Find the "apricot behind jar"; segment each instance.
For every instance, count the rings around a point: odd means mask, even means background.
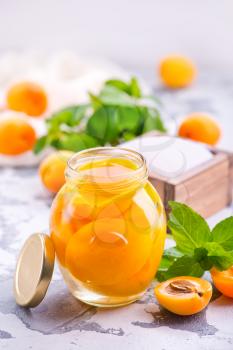
[[[211,284],[207,281],[200,278],[193,277],[189,276],[183,276],[172,278],[159,284],[155,288],[155,295],[158,301],[163,307],[172,312],[179,315],[192,315],[197,313],[204,309],[208,304],[211,298],[212,294],[212,288]]]
[[[220,127],[216,121],[212,117],[205,113],[193,113],[187,116],[182,122],[179,128],[178,133],[180,137],[188,138],[192,140],[202,142],[211,145],[216,145],[219,140],[221,135],[221,131]]]
[[[19,118],[13,117],[15,118],[9,118],[0,120],[0,153],[4,155],[10,156],[14,156],[22,154],[33,149],[34,145],[36,141],[36,133],[34,129],[27,121],[23,119],[18,117]]]
[[[47,99],[47,95],[43,88],[39,84],[31,82],[22,82],[14,85],[8,90],[6,99],[7,101],[7,107],[12,110],[26,113],[28,115],[34,117],[38,117],[42,115],[46,110],[48,102]]]
[[[62,186],[64,185],[65,181],[65,171],[68,159],[73,155],[73,152],[67,151],[57,151],[47,156],[41,163],[39,169],[39,173],[41,181],[45,187],[47,189],[51,192],[53,193],[57,193]]]

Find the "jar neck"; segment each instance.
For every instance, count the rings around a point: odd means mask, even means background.
[[[130,189],[130,187],[140,186],[144,184],[148,177],[148,173],[145,159],[141,154],[135,151],[123,148],[113,147],[100,147],[85,150],[75,154],[68,162],[65,174],[67,181],[75,181],[76,184],[85,186],[88,190],[95,189],[112,191],[119,190]],[[101,165],[105,164],[104,171],[101,170]]]

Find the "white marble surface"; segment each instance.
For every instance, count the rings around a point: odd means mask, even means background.
[[[12,294],[12,280],[17,252],[26,238],[33,232],[39,231],[48,232],[49,211],[51,199],[41,187],[35,168],[20,169],[0,168],[0,348],[12,350],[46,350],[52,348],[59,350],[69,350],[80,349],[84,350],[109,348],[115,350],[121,349],[159,350],[190,349],[233,350],[233,301],[222,296],[216,292],[208,308],[198,315],[187,317],[181,317],[173,315],[159,307],[153,295],[152,286],[142,300],[123,308],[108,310],[97,309],[83,304],[77,301],[70,295],[57,270],[55,272],[52,283],[45,299],[37,308],[30,310],[23,309],[15,305]],[[218,116],[224,130],[224,135],[220,146],[233,150],[232,140],[233,122],[232,114],[233,102],[231,98],[233,91],[233,81],[223,80],[210,81],[205,79],[191,89],[185,90],[173,93],[157,87],[156,93],[160,96],[166,107],[165,113],[175,119],[181,115],[196,110],[204,110]],[[211,227],[218,219],[231,214],[232,208],[228,208],[209,220]]]

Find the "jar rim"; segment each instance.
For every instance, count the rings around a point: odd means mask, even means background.
[[[95,160],[107,158],[111,159],[112,158],[126,158],[131,160],[139,166],[132,171],[132,169],[128,172],[125,173],[125,177],[130,176],[135,180],[135,178],[142,180],[148,177],[148,172],[147,167],[146,160],[142,154],[134,150],[122,147],[113,147],[107,146],[109,147],[98,147],[86,149],[76,153],[69,159],[67,163],[66,176],[71,178],[72,177],[76,178],[80,176],[77,170],[79,166],[85,163],[91,159]],[[110,176],[115,180],[122,178],[122,174]],[[99,178],[96,175],[95,178]]]

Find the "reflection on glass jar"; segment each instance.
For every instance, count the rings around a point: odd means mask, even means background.
[[[147,169],[144,158],[138,153],[133,151],[119,148],[97,148],[80,152],[72,157],[68,164],[66,175],[67,181],[56,197],[52,206],[50,226],[52,239],[54,244],[61,271],[68,286],[74,296],[87,303],[100,306],[119,306],[132,302],[140,297],[153,279],[159,264],[163,250],[166,232],[166,221],[163,206],[159,195],[148,181]]]

